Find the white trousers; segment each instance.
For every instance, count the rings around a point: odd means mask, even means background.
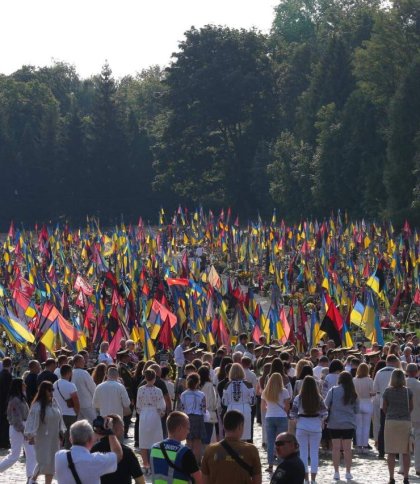
[[[305,430],[300,429],[296,429],[296,436],[299,446],[300,457],[305,466],[305,472],[309,472],[308,469],[308,459],[310,456],[310,461],[311,473],[317,473],[318,469],[319,457],[319,450],[322,432],[313,432]]]
[[[24,441],[24,436],[22,432],[17,432],[12,425],[9,428],[9,436],[11,445],[11,449],[9,454],[0,462],[0,472],[3,472],[7,469],[14,465],[18,460],[21,454],[22,447],[24,447],[26,459],[26,471],[27,477],[32,476],[36,463],[36,461],[34,445],[30,445],[25,439]]]
[[[420,471],[420,422],[412,422],[414,437],[414,463],[416,472]]]
[[[356,414],[356,446],[367,447],[369,440],[370,425],[372,417],[373,411],[373,405],[371,399],[360,399],[360,406],[359,413]]]

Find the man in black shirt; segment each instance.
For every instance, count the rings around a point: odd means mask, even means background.
[[[279,464],[270,481],[271,484],[303,484],[305,479],[305,468],[303,463],[299,456],[299,445],[294,435],[286,432],[285,432],[278,435],[275,442],[277,454],[283,461]]]
[[[37,392],[37,379],[41,369],[40,363],[36,360],[31,360],[28,367],[29,369],[29,374],[25,377],[26,393],[26,398],[29,406],[31,404]]]
[[[48,360],[47,358],[45,365],[45,369],[40,373],[39,374],[37,378],[37,386],[39,387],[40,384],[44,381],[49,381],[53,383],[58,380],[57,374],[56,376],[54,372],[56,368],[56,364],[55,359],[51,358],[49,358]]]
[[[101,484],[131,484],[133,478],[136,484],[145,484],[143,473],[138,460],[132,449],[122,443],[123,458],[118,464],[116,472],[110,474],[106,474],[101,477]],[[124,424],[120,416],[112,413],[112,415],[107,416],[112,419],[112,431],[121,442],[124,436]],[[110,446],[108,437],[106,435],[92,447],[91,452],[110,452]]]

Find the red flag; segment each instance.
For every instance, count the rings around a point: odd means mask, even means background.
[[[109,346],[109,348],[108,352],[114,360],[116,357],[116,355],[120,347],[120,343],[122,338],[123,338],[123,334],[120,326],[115,333],[113,338]]]
[[[173,347],[173,343],[171,331],[171,327],[168,315],[163,324],[159,333],[158,340],[163,345],[164,349],[168,349]]]
[[[175,285],[188,286],[189,284],[189,280],[185,278],[169,278],[165,280],[169,286]]]
[[[80,290],[87,296],[91,296],[93,293],[93,289],[79,274],[77,277],[74,285],[74,289],[78,291]]]
[[[415,304],[420,305],[420,291],[418,287],[416,290],[416,291],[413,301]]]
[[[253,329],[251,336],[253,341],[256,343],[259,343],[259,339],[262,333],[260,328],[256,323]]]

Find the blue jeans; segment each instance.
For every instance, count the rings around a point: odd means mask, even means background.
[[[288,421],[287,417],[266,417],[265,421],[266,425],[267,445],[267,455],[269,467],[273,465],[275,457],[274,449],[276,436],[280,433],[287,432],[288,428]]]

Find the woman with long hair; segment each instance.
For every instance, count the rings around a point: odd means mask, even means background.
[[[181,408],[188,416],[190,423],[190,429],[187,438],[187,444],[193,452],[198,462],[201,460],[202,445],[206,440],[206,429],[204,423],[204,417],[206,413],[206,398],[204,393],[198,389],[200,384],[200,376],[196,373],[192,373],[187,378],[187,389],[182,393],[180,398],[181,404]]]
[[[384,431],[385,451],[388,455],[387,457],[389,474],[390,479],[389,483],[394,484],[395,456],[398,454],[402,455],[404,484],[408,484],[409,481],[408,476],[410,464],[410,453],[409,446],[410,442],[411,420],[411,413],[413,409],[413,394],[411,390],[407,388],[404,372],[400,369],[394,369],[391,375],[389,386],[383,393],[383,405],[382,409],[385,415],[385,427]]]
[[[0,473],[14,465],[19,458],[23,446],[25,451],[26,461],[26,472],[28,480],[32,475],[36,464],[34,448],[33,445],[29,445],[28,441],[24,439],[24,428],[29,413],[29,409],[24,392],[24,386],[23,379],[16,378],[12,380],[9,392],[7,411],[7,417],[9,424],[9,434],[11,446],[11,450],[7,457],[0,462]]]
[[[104,363],[99,363],[94,369],[92,373],[92,378],[94,382],[97,386],[105,381],[106,374],[107,370],[107,365]]]
[[[206,430],[206,438],[204,442],[204,446],[210,444],[215,424],[217,423],[217,402],[216,393],[213,385],[210,379],[210,368],[204,365],[197,371],[200,377],[200,390],[204,393],[206,400],[206,404],[207,412],[205,418],[204,423]]]
[[[351,471],[352,459],[351,445],[356,426],[356,415],[359,411],[359,400],[353,383],[353,379],[350,373],[344,371],[339,374],[337,386],[333,386],[328,392],[325,402],[329,412],[328,424],[327,425],[332,441],[332,457],[334,468],[334,480],[340,480],[339,468],[340,462],[340,451],[343,449],[346,472],[345,478],[350,481],[352,477]]]
[[[290,398],[293,394],[293,390],[290,379],[287,374],[285,369],[283,361],[279,358],[276,358],[272,360],[270,372],[269,375],[270,376],[275,373],[279,373],[282,377],[283,379],[283,383],[284,387],[289,391]]]
[[[262,406],[266,412],[265,420],[266,424],[268,469],[266,470],[272,473],[275,456],[274,452],[275,448],[274,444],[277,435],[288,430],[288,419],[287,417],[290,405],[290,396],[289,391],[284,387],[283,376],[279,373],[273,373],[269,378],[262,394]]]
[[[136,410],[139,415],[139,445],[145,471],[145,475],[150,475],[149,451],[155,443],[160,441],[163,437],[161,418],[164,414],[166,407],[165,401],[163,395],[162,390],[154,385],[156,380],[156,374],[153,369],[149,368],[144,371],[145,385],[138,388],[136,403]]]
[[[245,419],[242,440],[251,440],[251,408],[255,403],[255,392],[253,386],[249,382],[245,381],[245,374],[242,366],[238,363],[233,363],[229,372],[229,382],[223,391],[222,403],[226,408],[227,411],[234,410],[238,410],[243,414]]]
[[[290,418],[296,420],[296,437],[299,443],[300,456],[305,466],[305,480],[309,482],[309,473],[308,458],[310,455],[311,471],[311,478],[312,484],[315,484],[318,469],[319,455],[319,449],[322,433],[322,429],[323,421],[328,413],[327,409],[320,393],[318,383],[312,375],[306,375],[302,382],[299,394],[294,398],[292,407],[290,413]]]
[[[256,396],[258,400],[259,397],[261,409],[261,416],[262,438],[262,444],[265,449],[267,443],[266,435],[265,414],[266,414],[265,410],[262,406],[261,401],[261,396],[268,378],[271,368],[271,363],[264,363],[262,375],[258,378],[257,383]]]
[[[53,384],[48,381],[43,381],[40,385],[30,409],[24,431],[24,434],[30,444],[34,445],[36,458],[36,465],[30,482],[36,481],[38,475],[45,475],[45,484],[51,484],[54,473],[54,463],[55,453],[60,449],[60,441],[64,436],[66,429],[58,406],[53,399]]]
[[[297,373],[296,381],[295,382],[293,396],[299,395],[304,378],[307,376],[313,376],[313,369],[311,365],[306,365],[306,364],[300,368],[299,373],[300,374]]]
[[[372,398],[374,394],[373,389],[373,381],[369,374],[369,367],[366,363],[362,363],[358,366],[355,378],[353,380],[356,392],[360,402],[360,411],[356,415],[356,445],[363,454],[368,448],[368,444],[370,427],[373,411],[373,407]]]

